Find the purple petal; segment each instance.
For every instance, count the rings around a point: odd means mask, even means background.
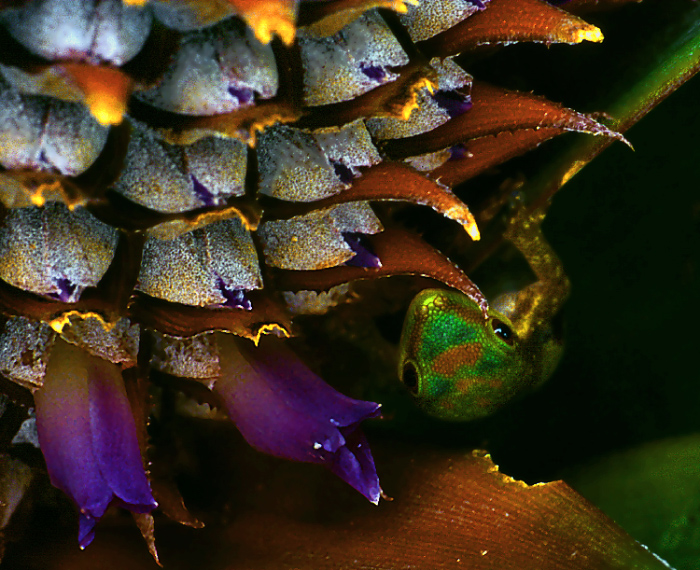
[[[436,92],[432,96],[433,100],[443,109],[449,114],[450,118],[455,118],[465,113],[472,107],[472,103],[470,97],[457,91],[451,91],[441,90]]]
[[[39,440],[52,484],[63,491],[78,505],[80,512],[79,545],[84,549],[94,538],[94,526],[112,501],[116,499],[134,512],[148,512],[156,506],[143,469],[133,418],[118,367],[59,339],[51,351],[43,386],[35,393],[36,419]]]
[[[375,504],[379,497],[379,482],[367,443],[358,426],[362,420],[380,415],[380,407],[377,403],[355,400],[337,392],[311,371],[278,339],[263,336],[258,347],[249,342],[236,342],[232,335],[218,334],[222,374],[213,388],[222,398],[230,416],[248,443],[257,449],[276,456],[294,460],[324,464]]]
[[[211,193],[194,175],[190,174],[191,179],[193,183],[193,189],[195,194],[200,201],[206,206],[215,206],[219,204],[219,202],[214,194]]]
[[[472,156],[470,152],[467,149],[464,144],[461,143],[450,147],[450,155],[449,160],[457,160],[465,158],[468,158]]]
[[[90,424],[87,373],[83,364],[84,351],[57,339],[50,356],[43,386],[35,395],[36,417],[38,437],[52,484],[63,491],[76,503],[83,514],[98,520],[104,513],[113,496],[112,492],[100,471],[93,450]],[[85,541],[87,525],[81,525],[81,546],[87,546],[89,540]]]
[[[241,106],[250,104],[254,102],[255,94],[253,90],[248,88],[231,86],[227,88],[229,94],[236,98]]]
[[[121,367],[97,357],[88,354],[85,358],[87,364],[90,420],[95,457],[105,480],[116,497],[132,512],[141,513],[149,512],[157,506],[150,489],[144,470],[134,421],[121,374]]]
[[[238,351],[261,374],[266,375],[287,404],[307,414],[321,416],[328,419],[329,423],[335,427],[345,427],[357,424],[366,418],[380,415],[378,403],[356,400],[339,393],[313,372],[307,366],[283,341],[270,336],[263,336],[257,347],[249,342],[242,342],[236,345]]]
[[[248,311],[252,310],[252,303],[246,296],[244,290],[228,288],[221,277],[217,277],[218,281],[217,282],[219,290],[226,300],[223,306],[239,309],[243,309]]]
[[[351,184],[354,178],[353,171],[347,166],[341,162],[331,162],[335,173],[343,184]]]
[[[72,302],[76,300],[75,294],[77,286],[76,284],[71,282],[69,279],[64,277],[56,279],[55,282],[59,290],[55,293],[50,294],[50,296],[62,302]]]
[[[359,430],[354,430],[346,434],[346,442],[344,447],[340,448],[334,457],[330,470],[353,487],[361,492],[370,501],[377,504],[382,493],[376,473],[376,468],[365,435]]]
[[[386,71],[383,66],[378,66],[370,65],[362,63],[360,66],[360,70],[368,77],[373,80],[381,83],[386,79],[387,75]]]
[[[356,255],[344,263],[345,265],[369,268],[378,268],[382,266],[381,261],[372,250],[362,233],[352,232],[344,232],[342,236],[355,254]]]
[[[79,525],[78,540],[80,549],[84,549],[91,544],[95,536],[95,526],[98,520],[90,515],[86,515],[81,513],[79,519]]]

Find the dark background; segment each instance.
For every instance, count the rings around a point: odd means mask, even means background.
[[[561,257],[574,288],[565,309],[567,348],[559,370],[545,387],[484,424],[450,432],[455,440],[480,436],[504,471],[532,482],[554,478],[560,470],[635,444],[700,430],[698,408],[700,391],[698,365],[700,302],[700,147],[697,140],[700,129],[700,77],[693,78],[626,133],[636,151],[616,142],[576,176],[556,195],[543,229]],[[626,54],[644,50],[655,29],[689,3],[675,2],[633,4],[613,14],[586,16],[604,30],[607,39],[601,45],[563,46],[514,46],[498,55],[497,65],[475,66],[474,75],[481,77],[498,68],[488,79],[508,87],[531,90],[584,112],[604,109],[609,92],[630,65]],[[539,164],[558,153],[558,139],[509,167],[528,176],[535,175]]]

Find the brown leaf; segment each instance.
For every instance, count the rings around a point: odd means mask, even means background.
[[[170,519],[184,525],[195,528],[203,528],[205,524],[191,514],[186,507],[182,498],[174,482],[161,480],[155,480],[151,479],[151,483],[153,494],[159,505],[160,510]]]
[[[303,290],[327,290],[334,286],[356,280],[383,277],[394,275],[418,275],[429,277],[461,291],[478,304],[486,317],[488,305],[486,299],[476,285],[455,265],[445,256],[433,248],[413,233],[398,229],[389,229],[375,235],[366,237],[373,251],[380,259],[382,266],[378,268],[366,268],[346,265],[311,271],[275,270],[274,275],[276,285],[279,289],[296,291]]]
[[[146,328],[151,328],[170,335],[184,337],[208,331],[223,330],[256,341],[262,333],[274,332],[287,336],[291,336],[291,319],[285,308],[279,303],[275,301],[264,291],[252,291],[248,294],[253,310],[221,308],[207,308],[184,305],[157,299],[141,293],[137,293],[129,310],[131,318]]]
[[[495,136],[485,137],[471,140],[464,144],[465,156],[448,161],[431,172],[431,176],[441,183],[453,187],[489,169],[538,146],[542,142],[561,134],[561,128],[544,128],[535,130],[523,130],[511,132],[506,131]]]
[[[301,113],[292,105],[281,99],[270,99],[259,103],[254,106],[242,108],[233,112],[219,115],[198,117],[181,115],[157,109],[136,100],[132,102],[131,115],[140,120],[148,120],[150,125],[157,129],[168,143],[182,145],[191,144],[203,138],[214,135],[237,138],[254,147],[257,132],[277,123],[288,123],[296,121]]]
[[[501,132],[525,129],[545,129],[555,127],[563,131],[585,132],[590,134],[607,136],[625,141],[624,137],[585,115],[533,94],[502,89],[485,83],[475,81],[472,85],[471,93],[472,107],[469,111],[428,132],[415,136],[387,141],[381,147],[392,158],[403,158],[440,150],[470,139],[497,134]]]
[[[153,516],[149,513],[131,513],[146,543],[150,553],[157,565],[162,567],[158,555],[155,543],[154,526],[154,521]]]
[[[362,568],[382,569],[407,568],[419,569],[452,568],[519,570],[550,568],[574,569],[668,568],[593,506],[561,481],[531,486],[500,473],[487,455],[477,452],[467,455],[448,453],[402,454],[393,449],[394,460],[390,464],[382,483],[395,500],[384,503],[377,509],[359,507],[339,521],[304,522],[251,513],[240,517],[227,528],[226,537],[236,544],[227,568],[291,568],[316,570]]]
[[[442,33],[418,44],[422,51],[432,57],[447,57],[488,45],[497,45],[518,42],[567,43],[579,43],[585,40],[599,42],[603,37],[599,29],[570,14],[539,0],[490,0],[486,9],[477,13]]]
[[[660,570],[669,568],[562,481],[531,486],[500,473],[484,453],[438,452],[412,449],[408,452],[395,445],[383,452],[379,462],[384,486],[394,499],[373,507],[339,486],[330,477],[308,480],[309,466],[285,466],[278,474],[272,465],[258,473],[245,493],[243,503],[262,502],[261,508],[239,507],[234,518],[224,526],[212,525],[198,532],[164,526],[158,542],[166,567],[175,569],[316,570],[393,570],[405,568],[416,570],[455,569],[486,570],[622,570]],[[25,567],[55,570],[66,568],[151,568],[137,541],[126,542],[124,534],[102,526],[93,545],[83,553],[67,547],[44,549],[44,555],[30,560],[24,556]],[[26,565],[35,559],[40,565]]]
[[[475,240],[479,240],[479,231],[473,216],[466,205],[453,194],[450,189],[429,179],[406,164],[390,162],[384,162],[363,171],[362,175],[354,180],[350,188],[327,198],[312,202],[296,203],[277,201],[272,205],[265,207],[266,219],[285,218],[304,214],[317,209],[321,209],[343,203],[358,201],[379,201],[394,200],[432,207],[435,211],[463,225],[468,234]]]

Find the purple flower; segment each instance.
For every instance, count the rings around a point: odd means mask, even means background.
[[[229,415],[248,443],[258,450],[287,459],[323,464],[375,504],[379,501],[381,491],[374,463],[366,438],[359,428],[360,421],[380,415],[380,404],[356,400],[337,392],[311,371],[281,340],[267,336],[262,337],[258,347],[247,341],[236,341],[232,335],[220,334],[217,336],[220,352],[221,374],[213,389],[223,400]]]
[[[471,98],[455,90],[441,90],[436,92],[432,96],[433,100],[443,109],[449,114],[450,118],[455,118],[467,112],[472,106]]]
[[[381,261],[378,256],[374,253],[364,234],[360,232],[342,232],[343,238],[355,254],[352,258],[345,262],[346,265],[368,268],[378,268],[382,267]]]
[[[82,549],[92,542],[96,523],[113,501],[135,513],[148,513],[156,507],[143,466],[134,419],[126,394],[120,367],[58,339],[51,352],[43,387],[35,393],[36,419],[39,440],[52,484],[70,496],[80,509],[79,544]]]

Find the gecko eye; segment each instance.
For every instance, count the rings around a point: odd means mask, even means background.
[[[402,381],[404,384],[414,396],[418,395],[419,384],[418,379],[418,373],[414,364],[408,361],[403,367],[402,376]]]
[[[513,346],[515,341],[515,334],[509,326],[505,323],[499,319],[493,318],[491,320],[491,324],[494,334],[502,340],[509,346]]]

